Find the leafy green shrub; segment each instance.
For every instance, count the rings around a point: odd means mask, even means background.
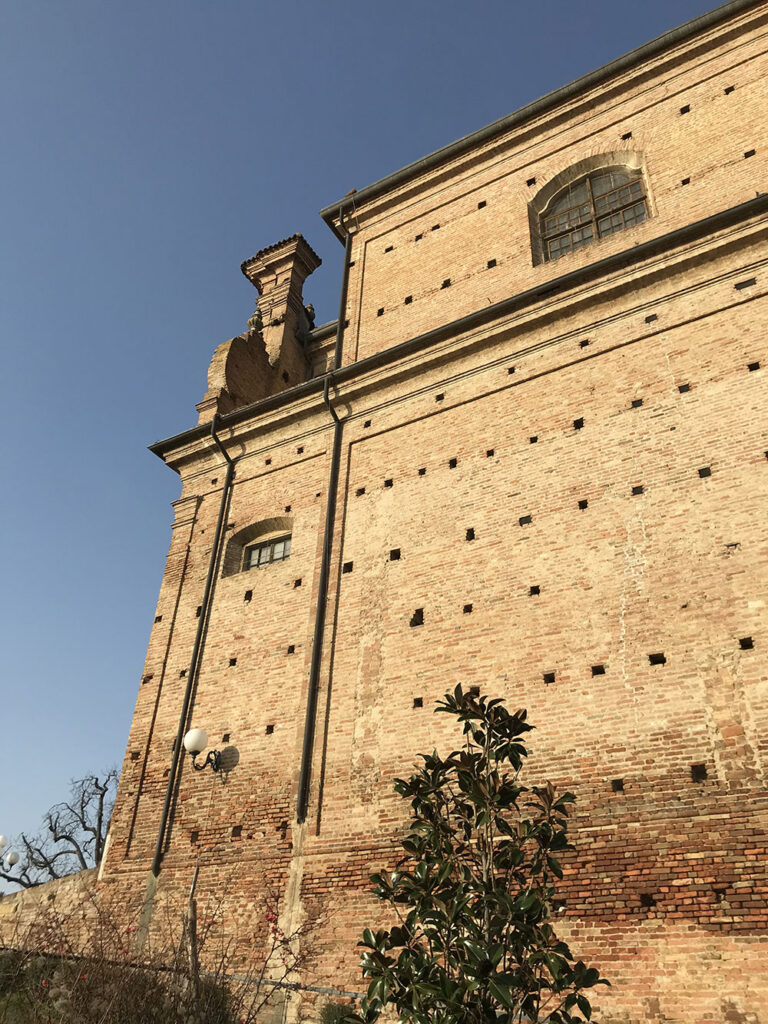
[[[452,715],[463,728],[464,746],[443,758],[436,752],[421,755],[423,765],[408,779],[396,779],[394,789],[411,807],[410,831],[401,844],[404,854],[394,871],[371,875],[376,897],[391,905],[401,923],[390,929],[363,931],[361,965],[369,986],[359,1014],[349,1016],[360,1024],[373,1024],[387,1005],[395,1009],[401,1022],[416,1024],[517,1024],[521,1021],[575,1024],[591,1017],[591,1005],[583,990],[606,982],[596,970],[575,959],[566,943],[558,940],[552,923],[556,881],[564,876],[558,858],[571,847],[567,840],[568,805],[576,799],[570,792],[558,797],[551,783],[527,788],[519,780],[527,753],[524,736],[530,729],[524,709],[510,714],[501,701],[466,692],[459,686],[438,703],[435,711]]]

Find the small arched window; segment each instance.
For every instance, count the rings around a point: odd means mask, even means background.
[[[647,197],[641,171],[626,167],[600,168],[573,181],[554,194],[541,214],[540,227],[544,259],[551,260],[589,244],[599,238],[614,234],[646,220],[648,215]]]
[[[266,567],[289,558],[291,551],[291,539],[293,531],[293,521],[291,517],[279,516],[256,522],[239,530],[229,538],[224,554],[222,570],[222,576],[227,577],[247,570]]]
[[[262,540],[245,548],[244,570],[255,568],[262,568],[272,563],[282,561],[290,557],[291,535],[282,534],[281,536]]]

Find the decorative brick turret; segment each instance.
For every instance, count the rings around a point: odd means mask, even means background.
[[[200,422],[210,421],[216,412],[223,414],[300,383],[309,377],[304,345],[312,324],[303,303],[302,288],[306,277],[322,262],[301,235],[296,234],[262,250],[241,264],[241,270],[255,286],[259,294],[258,313],[249,319],[249,331],[218,345],[208,371],[208,392],[197,406]]]
[[[258,291],[263,335],[270,364],[283,374],[287,372],[291,385],[306,379],[306,360],[302,340],[311,326],[303,303],[302,290],[304,281],[322,262],[300,233],[296,234],[262,250],[241,264],[241,270]]]

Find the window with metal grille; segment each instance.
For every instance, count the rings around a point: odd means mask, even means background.
[[[648,213],[644,184],[641,175],[636,171],[620,168],[595,171],[571,183],[553,197],[541,218],[541,227],[545,258],[551,260],[589,244],[595,240],[624,230],[647,219]]]
[[[261,568],[275,562],[286,560],[290,556],[291,540],[291,535],[283,535],[247,547],[245,551],[244,569]]]

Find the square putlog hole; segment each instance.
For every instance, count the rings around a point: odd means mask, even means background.
[[[706,780],[708,775],[706,764],[700,763],[698,764],[692,764],[690,767],[691,780],[696,783],[700,783]]]
[[[593,677],[598,676],[605,675],[605,666],[602,664],[599,664],[591,666],[591,673]]]
[[[353,570],[353,561],[348,561],[343,564],[342,570],[343,574],[350,574]]]
[[[236,838],[241,837],[242,833],[242,825],[234,825],[231,830],[231,837]]]
[[[454,458],[449,459],[448,466],[452,469],[457,467],[458,461],[456,457],[452,457]]]
[[[588,500],[586,499],[582,499],[578,501],[578,507],[581,511],[582,510],[586,509],[588,506]]]
[[[413,708],[416,709],[423,708],[423,697],[413,697]]]
[[[760,364],[759,360],[754,362],[748,363],[748,372],[752,372],[756,371],[760,369]]]
[[[624,780],[621,778],[611,779],[611,788],[614,793],[624,792]]]
[[[463,606],[463,614],[471,614],[473,611],[473,605],[472,603],[468,603]]]
[[[656,906],[657,902],[653,895],[648,893],[644,893],[640,895],[640,901],[641,907],[647,908],[651,908]]]
[[[631,403],[631,408],[637,408],[642,407],[643,403],[643,399],[634,399]]]
[[[663,652],[648,654],[649,663],[652,665],[662,665],[666,664],[666,658]]]
[[[521,527],[526,525],[530,525],[532,522],[532,515],[526,515],[519,518],[519,524]]]
[[[486,458],[490,458],[494,457],[495,453],[495,449],[488,449],[486,452]]]
[[[700,478],[707,478],[711,476],[711,467],[703,467],[698,469],[698,474]]]
[[[417,608],[414,612],[411,618],[409,623],[411,627],[416,627],[424,625],[424,613],[423,608]]]
[[[633,496],[643,495],[644,491],[644,485],[634,485],[631,492]]]
[[[229,666],[232,667],[236,666],[237,662],[237,658],[232,656],[229,660]]]
[[[582,417],[574,420],[573,423],[573,428],[576,430],[580,430],[584,428],[584,418]]]
[[[294,589],[299,588],[302,586],[302,578],[299,578],[295,579],[293,584],[294,588]]]
[[[682,394],[690,392],[692,386],[688,383],[678,385],[678,392]]]
[[[272,723],[270,723],[265,726],[265,734],[270,735],[274,734],[275,725]]]
[[[397,548],[395,549],[391,549],[389,555],[389,561],[397,561],[401,559],[401,549]]]
[[[252,599],[253,595],[253,591],[251,590],[247,590],[244,594],[244,601],[245,603],[249,603]]]
[[[745,650],[750,650],[754,648],[753,638],[750,636],[739,638],[739,645],[740,649]]]
[[[529,596],[536,596],[540,595],[540,585],[531,585],[529,588]]]
[[[549,685],[555,682],[556,673],[553,671],[543,673],[543,680],[545,684]]]
[[[393,478],[388,478],[384,480],[384,487],[387,488],[392,488],[393,486]]]
[[[293,655],[295,652],[295,644],[291,644],[287,646],[286,654],[289,655]]]
[[[467,528],[465,536],[466,541],[474,541],[476,536],[474,528]]]
[[[752,287],[756,284],[756,277],[746,279],[742,280],[734,284],[735,290],[743,290]]]

